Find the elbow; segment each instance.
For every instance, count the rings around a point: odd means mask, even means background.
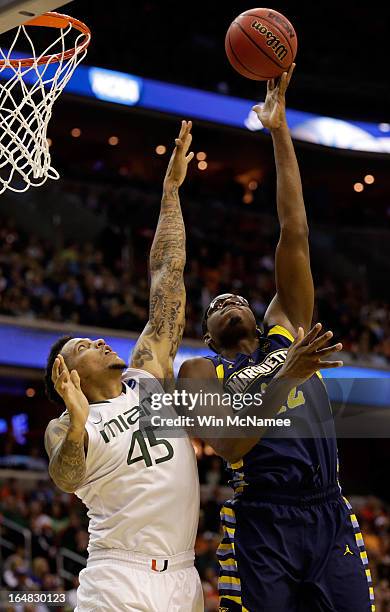
[[[230,464],[235,464],[242,460],[247,454],[261,439],[265,432],[263,428],[256,437],[244,438],[219,439],[217,440],[209,441],[209,443],[217,454]]]
[[[65,483],[62,481],[55,478],[51,475],[51,477],[54,483],[57,487],[57,488],[66,493],[73,494],[77,488],[77,486],[70,485],[69,483]]]
[[[234,464],[241,460],[243,455],[242,451],[237,447],[237,443],[232,440],[227,439],[225,440],[221,439],[216,441],[210,442],[210,444],[217,455],[221,457],[230,464]]]
[[[77,483],[65,481],[57,476],[57,474],[53,473],[55,472],[49,468],[49,474],[52,480],[57,487],[62,491],[66,493],[73,494],[77,489],[79,485],[79,483]]]
[[[74,494],[77,488],[78,487],[70,487],[69,485],[65,485],[60,483],[58,485],[56,482],[57,487],[64,492],[68,493],[69,494]]]
[[[295,240],[308,241],[309,233],[309,228],[306,220],[297,220],[296,218],[292,218],[285,221],[281,226],[281,238],[289,240]]]
[[[186,263],[186,258],[185,254],[182,256],[177,256],[176,254],[174,260],[170,259],[167,260],[163,259],[160,260],[153,258],[150,259],[150,269],[151,275],[157,278],[161,275],[168,275],[172,278],[177,277],[177,275],[183,276]]]

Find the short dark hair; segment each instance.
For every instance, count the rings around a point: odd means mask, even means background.
[[[66,343],[74,337],[70,336],[62,336],[52,345],[50,351],[47,361],[44,377],[45,387],[46,394],[49,400],[58,405],[64,407],[65,405],[63,400],[60,396],[56,391],[51,377],[53,365],[56,358]]]

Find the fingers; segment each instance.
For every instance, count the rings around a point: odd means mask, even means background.
[[[317,323],[303,338],[297,345],[302,346],[306,346],[313,342],[318,335],[322,328],[322,324],[321,323]]]
[[[325,346],[328,342],[333,336],[333,332],[330,330],[323,334],[314,341],[310,343],[310,351],[313,352],[319,352],[319,348],[320,349]]]
[[[290,81],[296,66],[296,64],[294,63],[292,63],[287,73],[287,83],[288,85]]]
[[[52,374],[51,376],[53,383],[55,383],[60,373],[59,371],[60,363],[59,357],[57,356],[53,364],[52,370]]]
[[[296,65],[294,62],[289,68],[288,72],[283,72],[280,79],[279,88],[280,94],[284,95],[290,82],[293,73]]]
[[[258,114],[258,116],[261,112],[263,108],[263,105],[259,105],[261,104],[257,105],[256,105],[252,107],[252,110]]]
[[[185,154],[186,154],[191,144],[192,140],[192,134],[190,133],[188,133],[184,138],[182,147],[184,155]]]
[[[78,390],[81,390],[80,383],[80,378],[78,373],[77,370],[72,370],[70,374],[70,378],[71,380]]]
[[[184,136],[185,131],[187,127],[187,122],[184,120],[182,120],[181,124],[181,128],[179,134],[178,139],[182,139]]]
[[[267,93],[271,91],[275,88],[275,79],[271,79],[267,81]]]
[[[55,386],[56,391],[58,391],[62,389],[63,385],[69,382],[69,375],[67,371],[62,371],[59,376],[55,382],[54,386]]]
[[[294,345],[301,344],[301,343],[304,338],[304,331],[302,327],[300,327],[299,326],[297,335],[294,341]]]
[[[322,356],[326,356],[332,353],[341,351],[343,347],[342,343],[337,343],[335,345],[321,349],[316,351],[317,355]]]
[[[336,368],[342,367],[344,365],[343,361],[339,360],[341,361],[323,361],[325,362],[320,361],[319,364],[319,369],[323,369]]]
[[[183,147],[188,141],[188,144],[187,151],[192,139],[191,131],[192,127],[192,121],[188,121],[183,120],[181,126],[180,132],[178,138],[175,139],[176,146],[179,148]]]
[[[287,88],[287,73],[285,72],[283,72],[280,78],[279,85],[279,93],[283,95],[284,95],[285,92]]]
[[[172,157],[172,163],[175,156],[178,151],[185,156],[187,164],[193,159],[194,153],[191,152],[190,154],[186,155],[190,147],[192,140],[192,136],[191,132],[192,126],[192,121],[187,121],[189,122],[183,120],[179,136],[180,137],[175,139],[176,146],[173,152]]]
[[[52,373],[52,380],[55,385],[57,383],[56,382],[61,375],[61,374],[65,372],[68,376],[69,374],[68,369],[65,363],[63,356],[60,354],[58,354],[53,364]]]
[[[60,354],[59,353],[58,357],[60,361],[60,369],[59,367],[60,372],[61,372],[65,371],[69,377],[69,372],[65,362],[64,357]]]

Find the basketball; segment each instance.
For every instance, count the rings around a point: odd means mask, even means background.
[[[266,80],[277,77],[287,70],[294,60],[297,52],[297,37],[293,26],[285,16],[275,10],[264,8],[255,8],[241,13],[231,24],[226,34],[225,41],[225,48],[228,59],[233,68],[243,76],[252,80]]]

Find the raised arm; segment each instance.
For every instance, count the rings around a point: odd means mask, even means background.
[[[185,179],[188,165],[193,157],[193,153],[187,154],[192,138],[191,132],[192,122],[183,121],[179,136],[175,141],[176,145],[169,163],[164,182],[160,215],[150,254],[151,287],[150,291],[149,320],[136,345],[131,360],[132,367],[144,369],[158,378],[173,378],[173,362],[184,332],[185,318],[185,303],[184,270],[186,258],[185,247],[185,231],[179,199],[179,188]]]
[[[276,251],[275,266],[277,292],[265,315],[265,321],[268,325],[281,324],[294,334],[301,325],[306,331],[310,328],[313,314],[314,300],[314,290],[310,264],[308,228],[299,168],[286,118],[285,105],[285,93],[296,64],[292,64],[288,73],[284,73],[277,84],[272,80],[267,83],[267,97],[263,107],[258,106],[254,107],[263,125],[271,131],[277,174],[277,210],[280,226],[280,236]]]
[[[63,399],[68,412],[65,418],[51,420],[45,432],[45,446],[49,459],[49,474],[57,486],[64,491],[73,492],[80,486],[84,478],[86,470],[86,453],[88,442],[88,438],[85,425],[89,412],[89,402],[81,390],[79,376],[76,370],[69,372],[62,356],[60,354],[53,363],[52,378],[56,391]]]

